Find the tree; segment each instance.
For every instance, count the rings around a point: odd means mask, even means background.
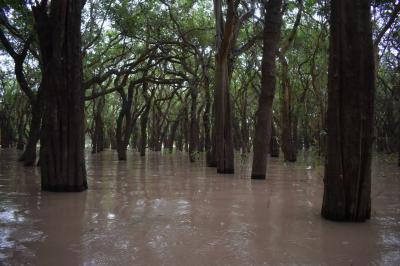
[[[85,165],[84,150],[84,91],[82,85],[83,76],[82,71],[81,38],[80,28],[81,24],[81,12],[84,2],[79,0],[54,0],[49,3],[44,0],[32,7],[35,23],[35,29],[39,39],[40,55],[43,64],[42,79],[43,98],[45,105],[42,126],[40,158],[41,168],[42,189],[52,191],[81,191],[88,188]]]
[[[1,7],[0,10],[0,42],[4,48],[14,61],[14,70],[15,76],[21,90],[29,100],[31,107],[31,121],[30,119],[29,133],[26,147],[19,160],[24,162],[24,166],[31,166],[35,164],[36,160],[36,146],[40,136],[40,130],[42,114],[41,90],[41,86],[39,85],[36,93],[32,88],[34,85],[29,83],[25,73],[26,73],[26,68],[24,64],[26,63],[29,51],[35,56],[37,52],[32,47],[33,38],[30,26],[25,25],[21,28],[12,25],[6,14],[5,8]],[[28,22],[31,18],[31,13],[23,11],[21,17],[23,18],[23,22],[19,21],[19,16],[15,16],[17,21],[16,24],[29,24]],[[24,10],[24,3],[17,3],[18,10]],[[13,47],[13,40],[17,40],[17,46],[20,46],[20,51]],[[6,37],[6,30],[10,36]]]
[[[255,137],[253,145],[254,154],[253,159],[252,172],[251,177],[254,179],[265,179],[267,167],[267,156],[269,148],[269,144],[271,139],[272,113],[272,106],[274,97],[276,81],[276,65],[275,61],[276,57],[276,52],[280,40],[282,20],[282,0],[269,0],[265,5],[266,11],[264,21],[263,46],[262,71],[261,92],[259,98],[259,107],[256,116]]]
[[[279,60],[281,64],[281,70],[282,103],[281,112],[282,120],[281,118],[282,136],[282,149],[284,156],[284,161],[295,162],[297,159],[297,114],[295,114],[293,106],[293,90],[291,82],[289,76],[289,67],[287,59],[285,57],[286,52],[287,52],[295,39],[300,22],[303,8],[302,0],[299,0],[299,8],[294,25],[286,40],[284,42],[279,52]]]
[[[329,64],[327,125],[328,129],[328,148],[324,182],[324,194],[322,208],[322,216],[328,219],[337,220],[356,221],[360,222],[370,218],[371,208],[371,150],[373,138],[373,127],[375,80],[374,57],[370,8],[370,2],[366,0],[356,0],[352,1],[340,0],[333,0],[331,4],[331,17]]]

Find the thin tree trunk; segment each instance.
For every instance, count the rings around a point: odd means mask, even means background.
[[[151,106],[151,105],[149,102],[140,118],[141,130],[141,137],[140,150],[140,154],[141,156],[145,156],[147,145],[147,128],[148,118]]]
[[[283,93],[282,102],[282,107],[281,112],[282,120],[281,118],[282,132],[282,151],[284,156],[284,160],[290,162],[295,162],[297,159],[297,150],[294,133],[296,124],[295,126],[293,107],[292,104],[292,90],[289,79],[288,74],[288,65],[286,59],[280,56],[282,67],[282,95]]]
[[[97,153],[103,151],[104,147],[104,128],[103,121],[101,113],[102,113],[103,105],[101,101],[97,106],[97,108],[94,112],[94,130],[92,140],[92,153]],[[102,101],[102,100],[103,99],[99,100]]]
[[[189,152],[189,158],[190,162],[195,162],[196,160],[196,155],[198,151],[199,141],[198,127],[197,116],[197,100],[198,94],[196,85],[192,85],[191,92],[191,100],[190,121],[190,131]]]
[[[206,109],[203,117],[204,125],[205,138],[206,158],[206,163],[208,167],[216,167],[216,155],[215,131],[215,127],[210,128],[213,124],[210,120],[210,115],[209,117],[211,105],[211,96],[208,92],[208,96],[206,96]],[[215,111],[215,104],[213,104],[213,114]]]
[[[277,131],[273,121],[271,121],[272,123],[272,131],[270,145],[270,153],[271,157],[279,157],[280,147],[279,148],[278,137],[276,131]]]
[[[261,92],[259,98],[259,105],[256,117],[255,135],[254,139],[253,148],[254,152],[251,177],[254,179],[265,179],[267,170],[267,159],[269,144],[271,137],[272,113],[272,106],[275,92],[276,74],[276,66],[275,62],[276,56],[276,52],[280,40],[282,20],[282,0],[269,0],[265,5],[266,12],[264,20],[263,48]]]
[[[373,135],[375,76],[370,7],[369,1],[361,0],[348,1],[344,0],[332,0],[331,7],[330,50],[328,84],[328,111],[327,115],[328,135],[328,148],[324,182],[324,194],[322,208],[322,216],[328,219],[337,220],[355,221],[360,222],[370,218],[371,210],[371,162]]]
[[[173,146],[175,139],[176,133],[180,122],[179,117],[181,116],[178,116],[177,119],[173,123],[170,130],[170,133],[168,141],[168,148],[170,153],[174,152],[173,151]]]

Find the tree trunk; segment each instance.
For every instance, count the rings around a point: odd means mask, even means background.
[[[231,109],[231,102],[229,90],[228,65],[228,58],[223,56],[217,55],[216,72],[216,87],[215,98],[216,108],[215,127],[216,147],[216,151],[217,173],[234,173],[234,152],[232,130],[233,132]]]
[[[273,122],[274,121],[270,121],[272,122],[272,131],[270,145],[270,153],[271,157],[275,157],[278,158],[279,156],[280,149],[278,141],[278,137],[276,131],[276,127]]]
[[[181,122],[180,129],[180,134],[179,132],[178,137],[176,142],[176,146],[177,150],[182,151],[183,151],[183,135],[182,124]]]
[[[40,158],[42,189],[50,191],[82,191],[88,188],[85,165],[84,148],[84,91],[82,87],[83,74],[82,70],[81,37],[80,33],[82,1],[76,0],[51,0],[50,9],[43,5],[33,6],[33,12],[35,19],[35,28],[39,38],[40,53],[43,64],[42,78],[44,106],[44,112],[42,126]]]
[[[204,114],[203,115],[204,139],[204,143],[206,154],[206,163],[208,167],[216,167],[215,153],[215,149],[213,147],[212,139],[214,139],[214,133],[211,132],[211,128],[210,127],[212,124],[210,120],[211,104],[211,96],[209,90],[209,88],[207,85],[206,89],[206,94],[205,101],[206,101]],[[209,86],[209,81],[207,77],[207,81],[204,83]]]
[[[1,148],[10,148],[13,146],[14,140],[14,131],[12,127],[8,117],[3,113],[0,113],[0,119],[1,117],[0,124],[0,129],[1,141],[0,139]]]
[[[265,5],[266,12],[264,20],[263,47],[261,92],[259,98],[259,105],[256,117],[255,134],[253,146],[254,152],[251,177],[254,179],[266,179],[267,163],[267,159],[269,144],[271,137],[272,113],[272,107],[275,90],[276,76],[276,66],[275,62],[276,56],[276,52],[280,40],[282,20],[282,14],[281,10],[282,4],[282,0],[269,0]]]
[[[282,102],[281,114],[282,136],[282,151],[284,156],[284,160],[290,162],[295,162],[297,159],[297,150],[294,133],[295,129],[295,125],[292,102],[292,90],[289,79],[288,74],[288,64],[285,58],[281,57],[282,73],[282,95],[283,93]]]
[[[22,114],[17,114],[18,118],[17,119],[17,134],[18,132],[17,147],[16,145],[17,150],[23,150],[25,145],[24,137],[24,133],[26,125],[24,121],[25,120],[24,117],[26,115]]]
[[[114,130],[114,126],[113,128],[109,128],[108,131],[108,137],[110,142],[111,148],[112,150],[116,150],[117,149],[116,136],[115,138],[116,134]]]
[[[117,119],[116,136],[115,135],[116,140],[116,144],[118,160],[126,160],[126,155],[127,157],[126,151],[126,147],[124,146],[123,135],[123,124],[125,113],[126,103],[123,103],[123,106],[122,106],[119,114]]]
[[[238,119],[237,116],[233,110],[232,120],[233,122],[233,140],[234,148],[236,151],[240,151],[242,147],[242,138],[240,124]]]
[[[103,99],[100,99],[100,101],[97,106],[97,109],[95,110],[94,119],[94,130],[92,140],[92,153],[97,153],[103,151],[104,147],[104,128],[102,115],[103,103],[102,104]]]
[[[197,116],[197,98],[198,94],[196,85],[192,85],[191,92],[191,100],[190,121],[190,130],[189,151],[189,158],[190,162],[195,162],[196,160],[196,155],[198,151],[199,141],[198,127]]]
[[[239,21],[236,8],[237,8],[233,1],[227,1],[226,18],[225,24],[223,21],[223,13],[221,0],[214,0],[214,9],[216,17],[216,54],[215,87],[214,97],[215,107],[215,115],[214,124],[216,147],[216,157],[217,173],[234,173],[234,157],[232,117],[232,109],[230,92],[229,90],[230,86],[229,63],[232,48],[234,44],[234,33],[235,29],[238,25]]]
[[[145,156],[147,144],[147,128],[148,118],[151,106],[151,105],[149,102],[147,106],[146,106],[144,111],[140,119],[141,129],[141,133],[140,154],[141,156]]]
[[[330,50],[328,84],[328,111],[327,115],[328,137],[328,147],[324,183],[324,194],[322,208],[322,216],[328,219],[335,220],[355,221],[360,222],[370,218],[371,208],[371,160],[373,136],[374,96],[375,91],[374,58],[372,39],[370,5],[369,1],[361,0],[348,1],[344,0],[332,0],[331,7]]]
[[[43,103],[41,98],[42,93],[38,91],[37,97],[35,102],[32,106],[33,110],[32,111],[32,117],[30,123],[30,128],[27,143],[25,150],[19,159],[19,161],[23,161],[25,166],[31,166],[35,164],[37,155],[36,147],[38,142],[40,138],[41,126],[41,122],[43,114]]]
[[[247,104],[245,104],[243,112],[241,115],[241,143],[242,153],[248,153],[250,152],[249,137],[249,124],[247,120]],[[246,99],[247,97],[247,92],[246,94]]]
[[[180,121],[180,115],[179,117],[178,115],[177,120],[174,121],[171,127],[169,136],[168,141],[168,148],[170,153],[174,152],[173,151],[173,146],[175,139],[176,134]]]

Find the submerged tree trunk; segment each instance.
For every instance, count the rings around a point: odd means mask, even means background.
[[[229,92],[230,86],[229,63],[232,47],[234,43],[234,31],[239,22],[236,7],[233,1],[227,1],[226,20],[224,23],[222,5],[221,0],[214,0],[214,9],[216,17],[216,46],[217,50],[216,54],[215,87],[215,114],[214,127],[216,146],[216,157],[217,173],[234,173],[234,157],[232,117],[232,109],[230,91]]]
[[[344,0],[332,0],[331,5],[331,26],[328,89],[328,111],[327,115],[328,137],[328,148],[324,182],[324,195],[322,207],[322,216],[328,219],[337,220],[356,221],[360,222],[370,218],[371,208],[371,152],[373,136],[374,96],[375,91],[374,58],[372,41],[371,18],[369,1],[363,0],[348,1]]]
[[[128,96],[121,88],[119,91],[122,102],[122,106],[117,119],[116,138],[118,160],[126,160],[127,156],[127,146],[128,146],[132,131],[135,121],[132,121],[132,110],[131,110],[133,102],[134,87],[131,83],[128,88]]]
[[[261,92],[259,98],[259,105],[256,117],[255,135],[254,139],[253,148],[254,152],[251,177],[254,179],[265,179],[267,168],[267,159],[269,144],[271,137],[272,113],[272,107],[275,90],[276,76],[276,63],[275,65],[276,52],[280,40],[282,20],[282,13],[281,9],[282,5],[282,0],[269,0],[265,5],[266,11],[264,21],[263,47]]]
[[[39,39],[40,53],[43,64],[42,79],[44,107],[44,112],[42,125],[40,158],[42,186],[42,190],[57,191],[81,191],[88,188],[85,165],[84,150],[84,91],[82,87],[82,77],[81,32],[80,34],[82,1],[76,0],[52,0],[49,9],[44,3],[33,7],[33,12],[35,19],[35,28]]]

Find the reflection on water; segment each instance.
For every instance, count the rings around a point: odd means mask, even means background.
[[[151,153],[144,158],[131,151],[126,162],[117,162],[115,152],[109,151],[95,155],[87,154],[87,169],[90,189],[82,193],[46,193],[40,191],[39,170],[34,168],[24,168],[16,162],[18,155],[15,151],[0,150],[0,265],[305,265],[400,265],[400,175],[398,167],[375,159],[373,177],[373,218],[367,223],[359,224],[330,222],[319,218],[322,195],[322,169],[303,165],[285,164],[275,159],[270,159],[268,180],[264,181],[252,181],[248,178],[251,159],[245,160],[236,175],[217,175],[214,169],[206,168],[201,161],[190,165],[186,154],[162,155]]]

